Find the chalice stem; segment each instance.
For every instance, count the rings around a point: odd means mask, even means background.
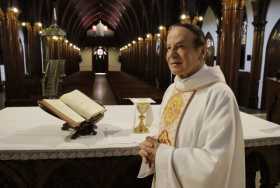
[[[148,104],[144,103],[140,103],[138,104],[137,105],[137,109],[140,114],[139,117],[139,121],[140,119],[138,126],[134,128],[134,132],[139,133],[146,133],[148,132],[148,128],[145,125],[145,120],[144,122],[145,118],[144,113],[146,113],[149,107],[149,104],[147,103]]]

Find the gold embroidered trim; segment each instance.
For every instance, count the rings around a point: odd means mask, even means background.
[[[163,130],[160,134],[158,138],[158,142],[161,143],[169,145],[171,145],[171,141],[169,137],[168,131],[167,130]]]
[[[177,132],[178,127],[180,126],[181,120],[183,117],[186,109],[195,92],[181,92],[177,90],[174,90],[174,94],[170,97],[163,111],[162,117],[161,120],[161,126],[160,133],[158,138],[160,143],[163,143],[169,145],[175,145],[176,142]]]
[[[167,105],[164,110],[163,114],[164,126],[169,127],[179,118],[181,111],[181,110],[184,105],[184,99],[181,93],[178,93],[171,97],[167,104]]]

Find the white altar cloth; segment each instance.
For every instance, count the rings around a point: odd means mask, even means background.
[[[72,131],[62,131],[61,128],[64,122],[43,111],[38,107],[9,107],[0,111],[0,160],[12,160],[43,159],[66,158],[82,158],[93,157],[137,155],[138,151],[138,144],[144,140],[147,135],[152,135],[156,132],[155,123],[151,125],[149,134],[137,134],[133,133],[133,129],[135,114],[135,109],[133,105],[113,105],[111,106],[106,106],[106,111],[103,119],[97,124],[98,128],[98,133],[94,136],[82,136],[75,140],[68,139]],[[280,126],[245,113],[241,113],[246,147],[250,147],[272,145],[276,145],[280,144]],[[160,105],[152,105],[152,115],[154,118],[154,122],[158,121]]]

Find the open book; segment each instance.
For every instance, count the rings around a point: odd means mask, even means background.
[[[43,99],[37,102],[42,108],[46,108],[48,110],[52,113],[56,115],[60,118],[67,122],[70,126],[75,127],[79,126],[82,122],[86,121],[92,121],[98,119],[98,117],[103,116],[103,115],[106,110],[103,106],[94,101],[83,93],[78,90],[74,90],[74,91],[67,93],[63,95],[58,99]]]

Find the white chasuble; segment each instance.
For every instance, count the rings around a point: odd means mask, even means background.
[[[154,168],[150,168],[143,160],[138,177],[144,177],[154,172],[154,178],[153,187],[158,188],[245,188],[245,171],[244,144],[239,110],[234,95],[230,89],[225,83],[224,77],[219,67],[209,67],[205,65],[197,72],[193,75],[185,79],[181,79],[176,76],[174,83],[166,90],[161,106],[161,120],[158,126],[159,130],[158,136],[160,143],[156,153]],[[183,99],[189,102],[184,101],[182,106],[186,106],[185,110],[181,110],[185,107],[177,108],[167,107],[170,102],[178,90],[184,93],[191,93],[196,91],[191,100],[189,97]],[[176,102],[180,103],[180,99]]]

